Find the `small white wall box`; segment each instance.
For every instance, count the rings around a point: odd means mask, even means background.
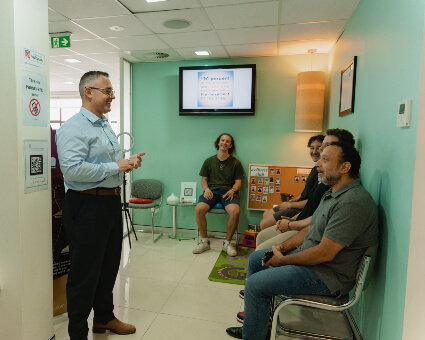
[[[406,127],[410,126],[411,106],[411,100],[405,100],[400,102],[399,102],[398,106],[397,123],[397,127]]]

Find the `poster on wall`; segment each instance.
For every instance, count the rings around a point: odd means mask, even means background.
[[[44,54],[35,50],[29,48],[23,47],[22,50],[22,67],[25,68],[43,73],[47,72],[46,71],[45,58]]]
[[[24,140],[25,173],[25,181],[24,192],[29,193],[42,190],[48,190],[48,172],[51,170],[47,168],[48,146],[48,140]]]
[[[22,78],[22,93],[23,115],[23,126],[47,126],[48,122],[47,90],[46,83],[46,76],[37,73],[23,70]]]

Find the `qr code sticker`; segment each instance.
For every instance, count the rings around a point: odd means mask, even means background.
[[[36,175],[43,174],[43,155],[30,155],[30,175]]]

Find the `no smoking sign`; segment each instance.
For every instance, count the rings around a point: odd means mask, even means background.
[[[47,126],[48,122],[47,95],[46,76],[35,72],[28,72],[24,71],[22,81],[22,94],[24,117],[24,126]]]
[[[29,107],[30,111],[33,116],[37,116],[39,115],[41,110],[39,101],[36,99],[31,99],[30,104],[29,102]]]

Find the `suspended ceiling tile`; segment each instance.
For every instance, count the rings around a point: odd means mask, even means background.
[[[71,19],[78,19],[102,17],[121,15],[132,14],[125,7],[120,5],[119,2],[112,0],[48,0],[48,7],[63,15]]]
[[[119,53],[102,53],[86,54],[85,56],[90,59],[95,60],[101,63],[119,63],[121,58],[125,59],[131,62],[135,62],[139,61],[137,59],[132,57],[130,54],[118,52]]]
[[[49,72],[57,74],[70,74],[79,70],[78,68],[60,64],[57,64],[53,62],[50,62],[49,68]]]
[[[153,34],[151,31],[136,18],[132,15],[128,15],[124,16],[119,16],[102,18],[90,19],[83,19],[75,20],[75,22],[94,33],[102,38],[128,36],[135,35],[139,36]],[[121,31],[114,31],[109,28],[113,26],[119,26],[125,29]]]
[[[72,50],[67,48],[58,48],[52,49],[54,48],[49,48],[49,56],[72,56],[76,54],[77,53]],[[49,43],[50,45],[50,42]]]
[[[101,39],[96,39],[94,40],[86,40],[76,41],[71,43],[71,50],[81,54],[94,53],[112,52],[116,52],[119,50]]]
[[[50,92],[51,94],[57,92],[78,92],[78,83],[72,84],[71,85],[67,84],[63,84],[63,82],[57,81],[59,82],[53,81],[51,81],[50,84]]]
[[[67,21],[63,21],[51,22],[49,24],[49,33],[59,33],[68,31],[72,33],[71,38],[71,44],[72,46],[72,41],[75,41],[87,39],[96,39],[97,37],[91,33],[84,29],[80,27],[71,21],[69,20],[65,20]]]
[[[118,47],[124,51],[139,50],[162,49],[169,47],[163,42],[155,35],[148,35],[146,36],[134,36],[114,38],[110,38],[104,39],[107,41]]]
[[[249,3],[269,1],[270,0],[200,0],[203,6],[206,7],[220,6],[224,5],[239,4],[244,4]]]
[[[305,24],[295,24],[281,25],[280,31],[280,41],[307,40],[312,39],[332,39],[336,40],[339,36],[347,21],[345,20],[338,20],[340,21],[324,22]]]
[[[75,68],[81,71],[100,70],[101,70],[106,67],[106,65],[102,63],[98,63],[93,61],[91,62],[87,62],[76,65]]]
[[[62,21],[67,20],[67,18],[53,10],[49,8],[48,11],[48,20],[49,22]]]
[[[301,41],[280,42],[279,55],[287,55],[304,54],[308,54],[308,49],[317,49],[317,53],[328,53],[331,48],[332,48],[336,41],[334,40],[305,40]]]
[[[68,81],[72,81],[77,83],[77,86],[81,78],[86,72],[84,71],[78,70],[80,71],[75,71],[74,73],[70,74],[64,74],[61,76],[68,78]]]
[[[254,44],[236,45],[224,46],[231,57],[252,57],[273,56],[277,56],[277,43],[263,43],[261,44]]]
[[[151,12],[171,10],[182,9],[196,8],[200,7],[197,0],[182,0],[164,1],[153,3],[149,3],[145,1],[135,0],[120,0],[122,4],[128,8],[128,9],[134,13],[143,12]]]
[[[50,73],[50,81],[57,82],[73,81],[73,79],[65,75],[56,74],[51,72]]]
[[[51,62],[65,65],[73,67],[75,67],[75,66],[85,62],[92,62],[90,59],[83,55],[75,54],[71,56],[50,56],[49,59]],[[76,59],[80,61],[80,63],[70,63],[65,60],[66,59]]]
[[[173,49],[155,49],[151,50],[136,50],[131,52],[131,55],[141,61],[146,62],[170,61],[184,60],[184,58]],[[150,58],[146,57],[146,54],[154,53],[158,53],[157,52],[161,53],[165,53],[169,55],[169,57],[161,59]]]
[[[302,23],[348,19],[350,18],[360,1],[361,0],[283,0],[282,7],[281,24]]]
[[[135,15],[151,30],[156,33],[175,33],[196,31],[211,30],[212,28],[210,21],[204,11],[200,9],[186,9],[182,10],[175,10],[159,12],[143,13],[139,13]],[[186,28],[177,30],[164,27],[163,23],[170,20],[186,20],[192,24]]]
[[[186,59],[204,59],[206,60],[216,58],[228,58],[229,56],[223,47],[224,46],[200,46],[202,47],[194,48],[193,47],[187,48],[182,48],[176,49],[177,52]],[[195,54],[196,53],[194,52],[199,50],[206,50],[210,52],[210,56],[199,56]]]
[[[268,26],[264,27],[248,28],[244,28],[221,30],[216,30],[221,40],[224,45],[241,44],[259,43],[272,42],[276,42],[277,40],[278,26]]]
[[[202,31],[200,32],[190,32],[170,34],[163,34],[159,35],[161,39],[163,39],[170,47],[175,48],[180,48],[201,46],[208,46],[221,45],[217,35],[214,31]]]
[[[205,8],[206,11],[215,29],[222,29],[237,28],[261,26],[278,25],[278,1],[272,2],[265,2],[248,4],[227,6],[213,7]]]

